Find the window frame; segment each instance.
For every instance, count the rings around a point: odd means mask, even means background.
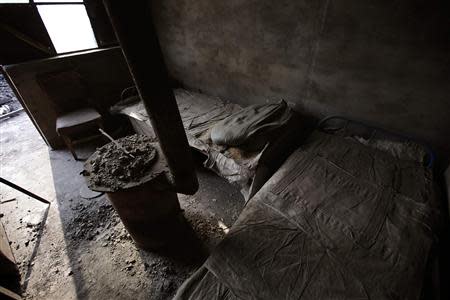
[[[100,47],[99,38],[94,28],[93,23],[89,14],[89,10],[87,8],[85,1],[81,0],[76,0],[71,2],[57,1],[51,2],[47,1],[37,2],[34,0],[29,0],[28,3],[0,3],[0,5],[27,5],[31,7],[39,16],[44,24],[45,30],[50,39],[51,45],[50,44],[51,50],[54,56],[72,54],[81,52],[94,50],[104,48]],[[38,8],[41,5],[83,5],[86,11],[90,24],[97,46],[98,47],[89,48],[78,50],[71,51],[58,53],[55,47],[54,43],[42,18],[39,13]]]
[[[30,0],[30,2],[31,6],[32,4],[34,11],[35,9],[40,16],[37,5],[75,5],[73,4],[83,5],[86,11],[87,16],[88,16],[91,28],[97,45],[97,47],[71,51],[67,52],[63,52],[59,53],[57,52],[52,39],[44,23],[44,28],[45,26],[46,31],[49,36],[52,43],[52,48],[56,56],[57,55],[65,55],[75,53],[92,50],[99,49],[99,41],[93,26],[92,23],[91,19],[89,16],[88,10],[84,1],[82,0],[70,2],[58,2],[60,1],[48,2],[43,1],[41,2],[35,2],[34,0]],[[41,20],[43,21],[42,18],[41,16]]]

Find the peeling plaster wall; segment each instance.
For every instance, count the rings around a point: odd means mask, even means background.
[[[450,83],[449,11],[447,1],[403,0],[392,1],[382,0],[278,0],[248,0],[210,1],[165,0],[152,2],[155,23],[170,74],[187,87],[200,90],[242,104],[261,103],[269,99],[283,98],[296,104],[298,110],[320,117],[331,114],[339,114],[371,122],[424,139],[436,147],[450,152]]]

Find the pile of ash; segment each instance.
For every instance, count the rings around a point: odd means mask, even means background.
[[[110,143],[98,149],[89,159],[86,163],[83,175],[88,177],[88,184],[91,189],[98,190],[98,187],[103,187],[111,191],[115,191],[140,182],[152,172],[152,167],[157,159],[157,151],[150,138],[144,135],[136,135],[138,134],[122,138],[116,141],[124,148],[119,147],[114,143]]]

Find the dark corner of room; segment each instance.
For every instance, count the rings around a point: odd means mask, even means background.
[[[306,0],[257,1],[115,0],[0,0],[0,299],[159,299],[198,300],[267,299],[404,299],[437,300],[450,299],[449,285],[445,283],[450,274],[450,116],[450,4],[441,0],[358,1]]]

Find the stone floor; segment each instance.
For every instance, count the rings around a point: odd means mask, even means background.
[[[104,195],[90,200],[80,197],[86,194],[86,186],[80,173],[83,163],[75,161],[66,150],[49,150],[26,114],[22,112],[14,117],[0,121],[0,176],[17,184],[50,201],[50,207],[4,185],[0,185],[0,215],[10,240],[11,246],[21,271],[23,294],[26,299],[170,299],[178,287],[204,260],[206,255],[194,252],[191,243],[185,243],[172,253],[156,253],[143,251],[137,248]],[[238,216],[245,202],[238,189],[217,176],[199,167],[197,172],[200,184],[200,190],[193,196],[178,195],[185,217],[206,249],[210,250],[218,243]],[[87,146],[79,150],[82,157],[86,157],[96,148]]]

